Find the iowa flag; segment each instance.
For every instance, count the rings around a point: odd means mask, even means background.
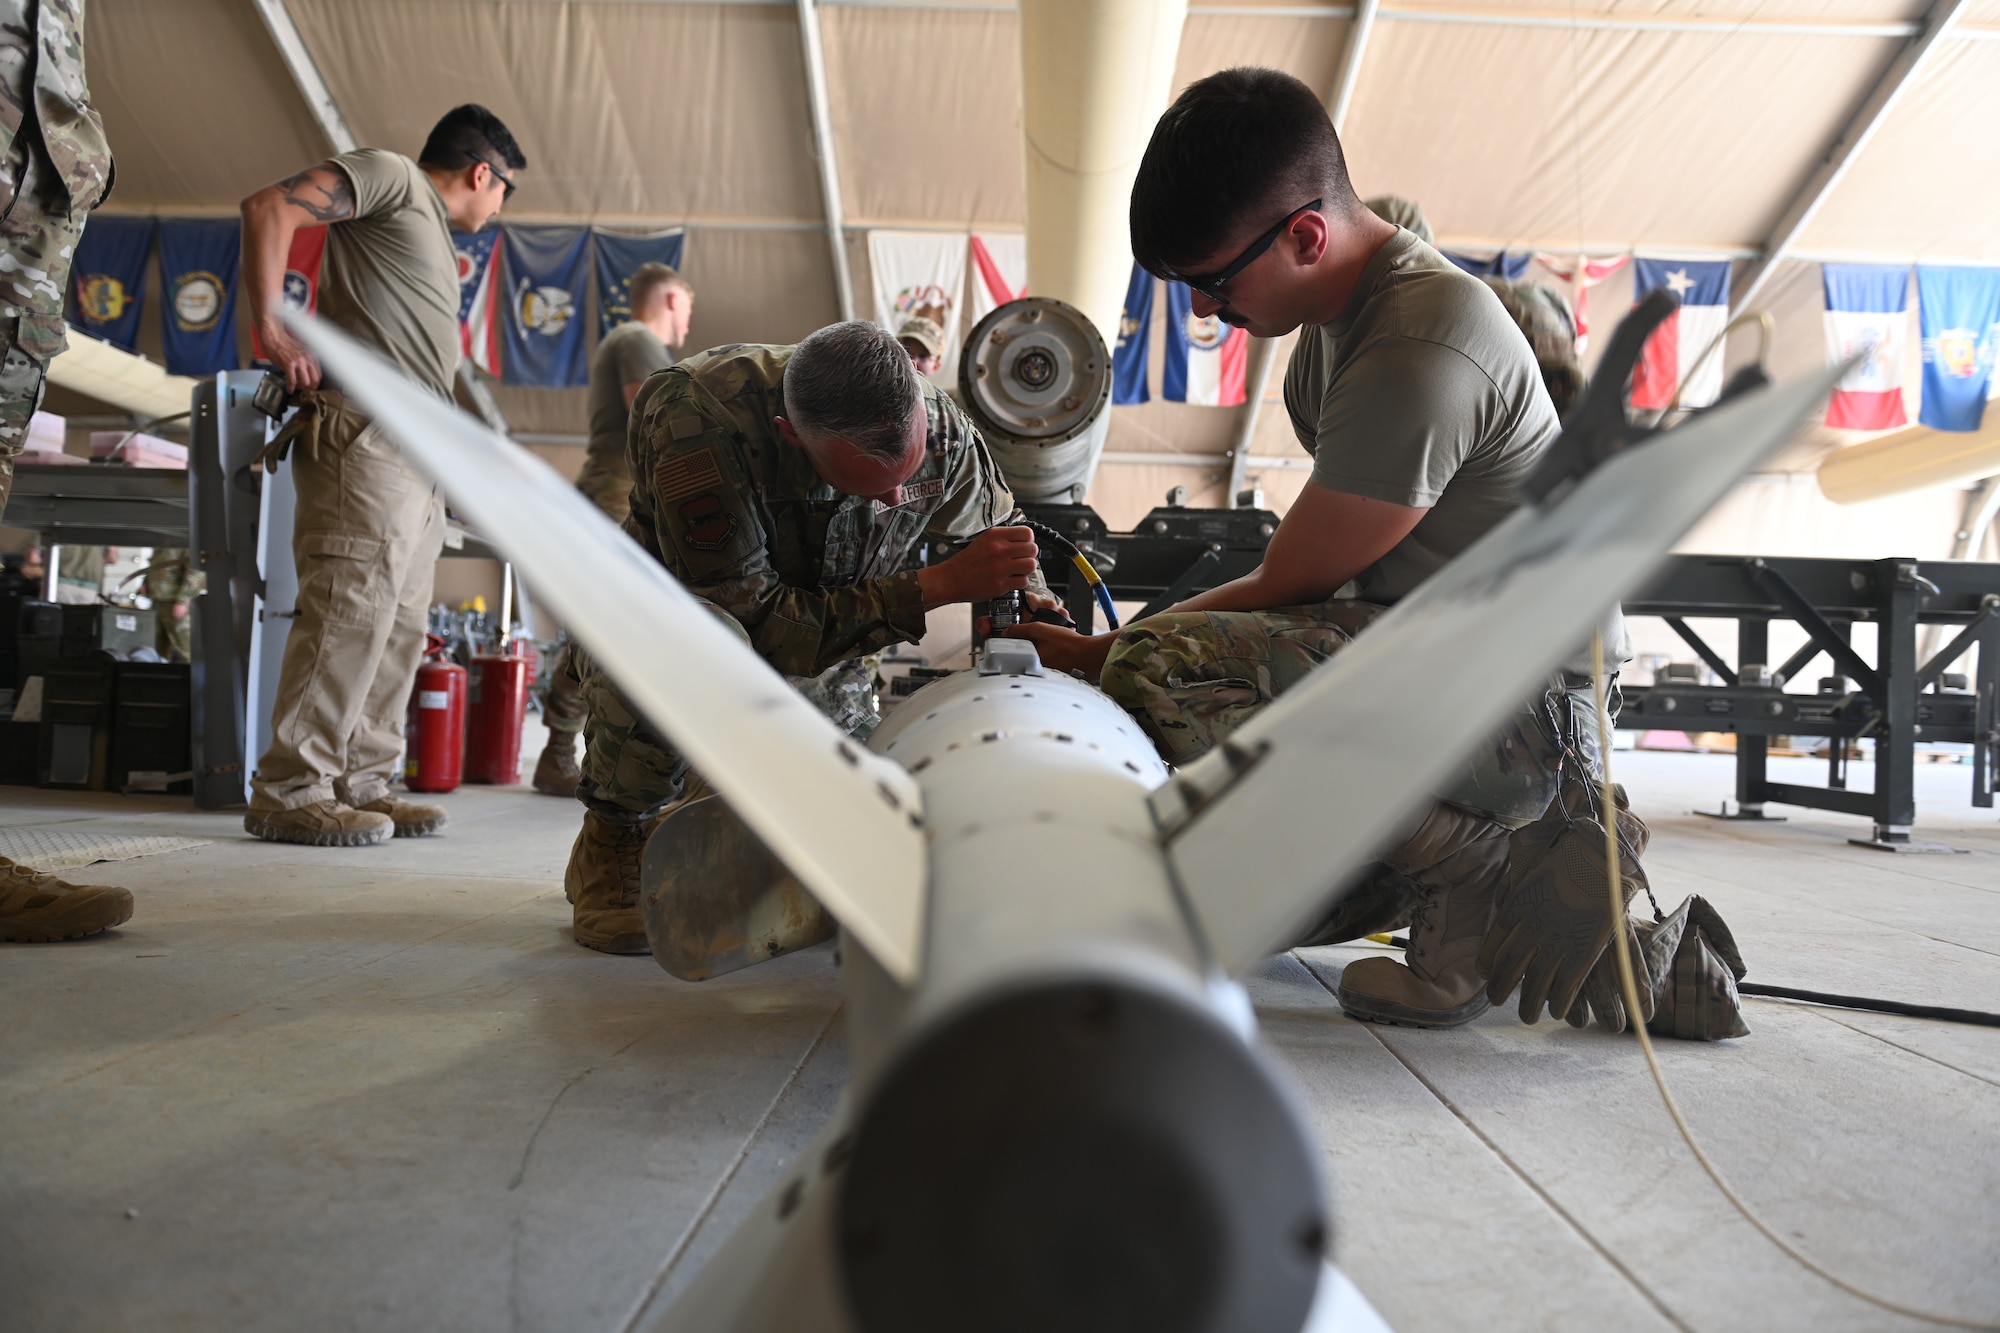
[[[1839,364],[1858,354],[1865,359],[1834,388],[1824,423],[1833,428],[1883,431],[1908,424],[1903,395],[1903,363],[1907,344],[1909,271],[1907,266],[1823,264],[1825,320],[1829,364]]]
[[[1723,380],[1723,356],[1720,349],[1704,360],[1703,355],[1727,325],[1730,261],[1694,262],[1634,257],[1634,303],[1657,288],[1666,287],[1678,297],[1682,305],[1649,338],[1633,377],[1631,405],[1637,409],[1664,410],[1678,398],[1680,408],[1711,406],[1719,396]]]
[[[1239,406],[1246,401],[1247,331],[1224,324],[1214,316],[1197,317],[1192,314],[1190,290],[1183,283],[1168,283],[1165,354],[1162,377],[1162,395],[1165,400],[1215,406]]]

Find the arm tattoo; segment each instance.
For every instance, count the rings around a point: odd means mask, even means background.
[[[354,217],[355,201],[352,186],[344,173],[334,168],[315,166],[279,182],[285,202],[300,208],[321,223],[329,223]]]

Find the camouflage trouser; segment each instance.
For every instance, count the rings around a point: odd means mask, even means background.
[[[1335,598],[1325,604],[1256,612],[1193,612],[1153,616],[1119,635],[1100,678],[1101,688],[1138,720],[1168,763],[1191,764],[1317,667],[1387,610],[1379,605]],[[1429,813],[1403,843],[1384,852],[1305,942],[1326,943],[1405,925],[1422,894],[1460,867],[1485,866],[1499,839],[1539,818],[1554,797],[1563,731],[1588,743],[1590,698],[1588,683],[1566,680],[1522,709],[1441,788]],[[1587,743],[1582,753],[1594,763],[1595,747]]]
[[[681,795],[692,773],[686,760],[639,715],[613,683],[579,646],[575,648],[586,715],[583,729],[585,748],[577,797],[610,823],[631,826],[645,823]],[[790,677],[791,683],[843,731],[864,739],[880,722],[872,658],[846,659],[816,677]],[[705,601],[704,605],[749,642],[738,621]]]
[[[158,613],[156,647],[163,657],[173,661],[191,661],[191,622],[188,603],[206,589],[206,575],[193,569],[187,550],[162,548],[155,550],[151,564],[144,572],[144,592],[153,602]]]
[[[584,725],[584,709],[579,662],[581,651],[568,641],[558,651],[552,663],[550,679],[543,706],[544,721],[551,735],[550,744],[569,753],[575,737]],[[630,513],[631,474],[623,458],[590,455],[576,481],[576,487],[613,521],[622,524]]]
[[[67,195],[39,148],[40,134],[24,129],[14,148],[25,159],[13,165],[22,184],[13,206],[0,221],[0,513],[4,513],[16,458],[25,448],[29,424],[44,395],[47,364],[66,347],[63,301],[74,251],[85,217],[70,213]],[[31,140],[37,151],[24,151]]]

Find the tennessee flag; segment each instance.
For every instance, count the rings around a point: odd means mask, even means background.
[[[1730,261],[1690,262],[1634,257],[1634,302],[1657,288],[1666,287],[1680,299],[1682,305],[1648,339],[1633,378],[1631,405],[1638,409],[1663,410],[1673,403],[1678,388],[1680,408],[1711,406],[1719,396],[1723,378],[1723,354],[1719,348],[1704,360],[1703,355],[1722,333],[1727,323]]]
[[[1246,401],[1247,331],[1223,323],[1214,316],[1197,317],[1192,314],[1190,290],[1183,283],[1169,282],[1167,293],[1166,343],[1162,377],[1163,399],[1200,405],[1221,406],[1241,405]]]
[[[476,233],[453,232],[452,237],[456,251],[460,292],[459,318],[462,356],[489,375],[498,378],[500,374],[500,330],[495,309],[496,269],[501,231],[490,227]]]
[[[1859,353],[1865,358],[1834,388],[1824,423],[1830,427],[1860,430],[1885,430],[1907,425],[1903,388],[1903,366],[1908,334],[1907,302],[1909,279],[1908,266],[1823,264],[1825,323],[1829,362],[1836,365]]]
[[[326,226],[296,229],[288,252],[287,265],[282,284],[282,302],[285,309],[294,312],[315,313],[327,234]],[[252,360],[263,362],[266,356],[252,326]]]

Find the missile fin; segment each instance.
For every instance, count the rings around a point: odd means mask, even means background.
[[[635,706],[664,733],[793,873],[898,980],[908,985],[917,975],[927,872],[920,789],[903,769],[848,738],[675,580],[669,572],[540,459],[415,385],[384,360],[326,322],[287,314],[287,324],[341,386],[539,592],[560,608],[564,621]]]
[[[1234,973],[1289,945],[1331,904],[1335,890],[1394,834],[1400,823],[1587,638],[1616,600],[1644,581],[1678,539],[1746,473],[1784,444],[1845,371],[1838,367],[1775,388],[1745,394],[1598,466],[1545,510],[1526,505],[1399,603],[1310,677],[1152,795],[1172,864],[1218,964]]]

